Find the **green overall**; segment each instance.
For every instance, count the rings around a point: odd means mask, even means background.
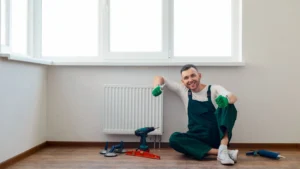
[[[219,148],[220,142],[224,135],[224,131],[227,129],[229,140],[230,142],[232,135],[232,129],[234,125],[236,118],[237,114],[237,110],[233,104],[229,104],[226,108],[222,108],[215,109],[215,108],[211,100],[211,92],[210,90],[211,86],[209,85],[207,93],[208,101],[203,101],[203,102],[192,99],[192,93],[190,89],[188,92],[188,99],[189,97],[188,106],[188,127],[189,131],[186,133],[182,133],[176,132],[172,134],[169,140],[170,146],[177,151],[193,157],[197,159],[202,159],[207,153],[211,148]]]

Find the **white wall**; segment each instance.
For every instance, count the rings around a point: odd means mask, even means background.
[[[246,63],[246,67],[198,67],[203,75],[202,82],[208,84],[221,84],[238,96],[239,100],[236,105],[239,111],[232,142],[241,143],[300,143],[300,114],[297,106],[300,93],[298,89],[300,85],[299,75],[300,69],[299,65],[300,61],[300,17],[300,0],[244,0],[243,19],[243,53]],[[179,71],[181,67],[171,67],[167,68],[159,67],[85,67],[77,66],[73,67],[63,66],[59,67],[51,67],[48,72],[48,115],[47,140],[52,141],[138,141],[136,136],[110,136],[103,134],[103,84],[130,84],[147,85],[152,84],[153,75],[164,75],[174,80],[179,80],[180,76]],[[185,131],[187,123],[187,118],[182,104],[177,96],[167,90],[165,95],[164,122],[164,133],[162,141],[166,142],[173,131]]]
[[[46,94],[47,68],[44,66],[10,61],[6,61],[0,58],[0,163],[29,149],[46,141]]]

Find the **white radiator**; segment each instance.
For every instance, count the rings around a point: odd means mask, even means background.
[[[104,108],[105,120],[104,133],[111,134],[133,134],[136,129],[144,127],[160,127],[154,131],[149,133],[149,135],[162,135],[163,131],[163,94],[155,98],[152,94],[152,87],[139,86],[117,85],[104,85]]]

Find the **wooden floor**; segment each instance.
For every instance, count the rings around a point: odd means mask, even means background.
[[[257,169],[300,169],[300,150],[275,150],[287,158],[286,159],[274,160],[262,157],[258,157],[246,156],[245,153],[247,149],[240,150],[238,163],[232,166],[226,166],[222,165],[217,161],[215,156],[210,156],[201,161],[189,158],[168,148],[158,149],[151,149],[151,152],[161,156],[161,160],[150,159],[146,158],[136,157],[121,154],[116,157],[105,157],[99,154],[101,147],[61,147],[54,146],[50,147],[47,147],[24,159],[8,167],[8,169],[195,169],[221,169],[226,168]]]

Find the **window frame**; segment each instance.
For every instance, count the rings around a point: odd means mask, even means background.
[[[98,23],[98,57],[92,57],[81,56],[75,57],[42,57],[42,0],[28,0],[28,42],[27,46],[28,52],[26,56],[18,54],[11,53],[11,5],[10,0],[5,0],[7,8],[6,13],[7,20],[6,31],[7,35],[6,37],[8,45],[5,46],[1,45],[0,54],[7,53],[11,55],[49,60],[61,62],[68,62],[73,64],[76,62],[86,62],[93,65],[103,65],[114,62],[121,65],[128,63],[140,63],[142,62],[147,65],[151,64],[155,65],[157,64],[180,65],[180,63],[192,62],[197,63],[215,63],[217,66],[223,63],[226,65],[231,63],[235,65],[243,62],[242,53],[242,0],[232,0],[232,56],[228,57],[188,57],[190,56],[182,57],[174,57],[174,48],[173,50],[174,41],[173,37],[174,31],[173,18],[174,0],[162,0],[162,18],[162,52],[109,52],[109,4],[110,0],[99,0],[98,15],[99,18]]]
[[[34,40],[35,37],[38,36],[35,32],[34,34],[35,28],[34,30],[35,26],[34,24],[36,16],[35,15],[35,7],[34,9],[35,4],[34,4],[36,0],[27,0],[28,5],[27,14],[27,35],[26,33],[27,38],[26,49],[26,53],[17,53],[13,52],[11,48],[12,42],[11,43],[12,31],[12,4],[9,0],[5,0],[6,4],[6,45],[1,45],[0,52],[2,54],[9,54],[10,56],[27,57],[39,57],[34,55],[34,51],[36,50],[36,44]]]
[[[138,60],[163,60],[168,58],[169,52],[169,47],[168,40],[169,36],[168,31],[168,25],[170,24],[166,24],[168,21],[169,14],[168,1],[164,0],[162,0],[162,51],[160,52],[110,52],[109,49],[110,21],[109,23],[110,14],[109,16],[110,9],[109,11],[110,5],[110,0],[105,0],[103,14],[103,45],[102,55],[104,60],[133,60],[131,59]]]
[[[109,49],[109,4],[110,0],[104,0],[106,1],[104,13],[104,27],[103,31],[104,36],[103,51],[104,60],[145,60],[149,59],[160,60],[164,60],[172,62],[184,62],[188,60],[198,62],[242,62],[242,44],[241,46],[242,34],[241,32],[242,28],[242,0],[232,0],[232,39],[231,37],[232,43],[232,56],[224,56],[218,57],[206,56],[192,57],[188,56],[178,57],[174,56],[174,22],[173,14],[174,10],[174,0],[163,1],[163,36],[163,48],[163,52],[110,52]]]
[[[6,32],[5,32],[6,34],[4,46],[3,44],[0,44],[0,53],[10,53],[11,49],[10,45],[11,43],[11,19],[10,21],[11,16],[10,9],[11,5],[10,0],[4,0],[5,2],[5,6],[0,0],[0,10],[3,4],[5,7],[5,22]],[[1,25],[2,23],[1,18],[2,20],[1,14],[0,12],[0,28],[1,30]],[[1,33],[0,35],[1,37]]]
[[[97,24],[98,29],[97,32],[98,35],[97,40],[97,51],[96,56],[86,56],[82,55],[70,56],[48,56],[50,55],[44,56],[42,54],[42,46],[43,42],[42,31],[42,16],[43,12],[42,5],[42,1],[44,0],[33,0],[38,2],[37,9],[35,10],[37,14],[38,18],[36,19],[38,23],[36,23],[36,28],[38,31],[39,32],[36,38],[35,38],[37,42],[38,46],[36,51],[36,55],[41,58],[50,60],[63,61],[69,62],[70,61],[82,62],[87,61],[96,61],[101,59],[101,51],[102,45],[101,40],[102,34],[101,36],[102,30],[102,16],[103,1],[105,0],[97,0],[98,2],[98,10],[97,15],[98,19]],[[86,33],[83,30],[82,34]]]
[[[232,33],[232,39],[231,37],[232,43],[231,48],[232,52],[232,56],[223,56],[219,57],[215,56],[202,56],[194,57],[196,56],[190,57],[192,56],[175,57],[174,54],[174,20],[173,16],[174,4],[174,0],[170,0],[170,4],[169,4],[171,8],[170,13],[171,18],[170,19],[170,50],[170,61],[173,62],[183,62],[187,60],[193,61],[196,62],[242,62],[242,0],[231,0],[232,2],[232,25],[231,23],[232,27],[231,31]]]

